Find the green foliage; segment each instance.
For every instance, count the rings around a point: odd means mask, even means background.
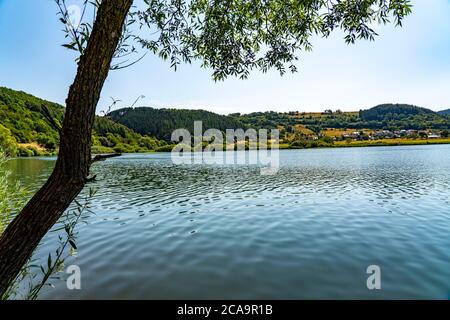
[[[94,214],[90,209],[92,200],[97,192],[93,189],[89,189],[89,193],[85,197],[83,203],[75,200],[76,208],[65,212],[55,227],[51,232],[58,232],[58,247],[53,254],[49,252],[47,259],[46,264],[38,266],[30,264],[27,266],[29,275],[31,279],[25,299],[30,300],[36,300],[39,294],[45,286],[51,286],[51,280],[61,280],[58,274],[63,272],[66,260],[72,256],[76,255],[78,249],[76,243],[78,232],[77,234],[76,228],[80,222],[87,223],[90,214]],[[39,281],[35,282],[37,273],[41,273]],[[38,272],[32,272],[33,268]]]
[[[147,135],[142,135],[135,132],[122,124],[117,123],[108,117],[97,117],[94,126],[93,153],[100,150],[104,153],[117,152],[124,153],[147,152],[156,150],[161,144],[161,142],[154,138]]]
[[[58,134],[51,127],[45,119],[41,112],[41,106],[44,104],[48,106],[56,116],[62,118],[64,110],[61,106],[32,96],[23,92],[11,90],[6,88],[0,87],[0,123],[5,127],[9,129],[18,143],[24,143],[37,142],[39,134],[46,137],[46,142],[51,142],[56,144],[58,140]]]
[[[70,50],[76,51],[82,55],[84,54],[87,46],[101,1],[97,0],[93,1],[85,0],[81,12],[80,21],[77,21],[78,25],[74,25],[70,15],[69,8],[66,3],[66,0],[54,0],[59,10],[58,14],[60,22],[63,24],[63,31],[68,42],[62,45],[64,47]],[[133,14],[129,13],[126,18],[125,24],[119,39],[119,43],[113,57],[113,61],[109,69],[114,70],[122,69],[132,65],[141,60],[146,54],[130,63],[130,56],[137,53],[135,46],[131,44],[131,41],[134,37],[131,31],[130,26],[136,22],[133,16]],[[79,56],[76,60],[79,61]]]
[[[361,122],[357,128],[365,127],[371,129],[378,129],[385,128],[393,130],[402,129],[412,129],[416,130],[433,129],[445,129],[450,127],[450,118],[444,115],[442,115],[431,110],[410,105],[398,104],[383,104],[368,110],[360,111],[359,116]]]
[[[21,157],[31,157],[36,155],[36,153],[29,147],[18,146],[17,151],[17,152],[16,156]]]
[[[15,138],[12,136],[11,131],[2,125],[0,123],[0,152],[4,153],[8,156],[15,156],[17,153],[17,146]]]
[[[450,118],[435,112],[431,110],[410,105],[400,104],[383,104],[368,110],[360,111],[359,116],[365,128],[374,129],[387,128],[392,130],[407,129],[421,130],[428,129],[445,129],[450,127]]]
[[[128,15],[115,56],[119,62],[113,64],[112,69],[120,69],[139,61],[129,62],[129,55],[137,52],[133,40],[146,49],[164,59],[169,59],[172,67],[176,68],[181,62],[190,62],[196,59],[201,60],[203,67],[212,69],[214,80],[222,80],[230,75],[247,78],[251,70],[258,69],[265,72],[273,68],[284,74],[288,68],[292,73],[296,71],[297,52],[312,50],[310,39],[314,36],[327,37],[336,29],[343,29],[345,42],[353,43],[358,39],[374,40],[377,33],[370,27],[374,23],[387,24],[392,17],[396,25],[401,25],[402,21],[411,11],[410,0],[289,0],[218,0],[214,1],[202,0],[145,0],[143,4],[137,5]],[[85,1],[80,25],[76,27],[71,25],[65,0],[55,0],[59,8],[60,19],[64,26],[64,31],[68,40],[63,46],[83,54],[86,48],[93,24],[91,18],[97,11],[99,1]],[[92,10],[94,14],[84,15]]]
[[[194,121],[202,121],[204,129],[214,128],[220,130],[243,128],[243,124],[233,118],[216,114],[211,112],[200,110],[164,109],[157,109],[146,107],[138,108],[127,108],[114,111],[108,115],[113,120],[124,125],[141,134],[154,136],[159,139],[163,139],[167,141],[171,140],[172,132],[177,129],[184,128],[194,134]]]
[[[10,177],[11,173],[7,167],[7,163],[8,159],[4,153],[0,151],[0,236],[18,212],[20,212],[26,201],[28,193],[18,182],[13,182]],[[0,296],[0,300],[7,299],[15,288],[13,285],[3,296]]]
[[[52,126],[44,115],[43,105],[47,108],[55,120],[61,123],[64,116],[64,107],[35,97],[26,93],[0,87],[0,146],[9,156],[39,156],[53,154],[57,152],[59,140],[58,132]],[[94,125],[93,144],[93,152],[107,153],[114,152],[114,148],[119,145],[124,150],[128,152],[146,152],[156,150],[162,143],[153,137],[139,135],[126,127],[113,121],[106,117],[96,117]]]
[[[259,112],[247,114],[233,114],[225,116],[201,110],[189,110],[142,108],[127,108],[114,111],[105,117],[95,117],[92,152],[95,153],[169,151],[173,148],[163,140],[170,141],[172,132],[177,129],[186,128],[193,134],[195,121],[202,121],[204,130],[214,128],[221,130],[243,128],[265,129],[282,128],[284,133],[293,134],[295,125],[301,125],[317,134],[326,128],[351,129],[398,130],[404,129],[423,130],[429,129],[450,131],[450,116],[443,115],[430,110],[409,105],[386,104],[377,106],[371,109],[358,112],[338,112],[310,113],[290,112],[286,113],[270,112]],[[0,87],[0,147],[10,156],[33,156],[48,155],[57,151],[58,133],[48,122],[42,113],[42,105],[46,105],[57,121],[62,122],[64,107],[34,97],[25,93]],[[303,142],[298,142],[298,147],[305,147]],[[305,138],[299,137],[295,140],[301,140]]]
[[[450,116],[450,109],[445,109],[447,110],[442,110],[438,112],[439,114],[444,115]]]
[[[81,222],[87,224],[88,218],[94,214],[90,209],[92,201],[97,191],[91,188],[86,196],[81,198],[82,202],[75,200],[75,204],[74,208],[67,210],[62,216],[54,227],[50,232],[57,234],[58,244],[54,252],[50,252],[46,257],[44,263],[40,263],[37,258],[31,258],[21,271],[14,283],[0,300],[14,299],[29,300],[33,300],[37,299],[44,288],[53,286],[52,282],[62,280],[62,274],[67,260],[77,254],[77,227]]]
[[[138,36],[140,44],[165,59],[170,59],[172,66],[176,67],[181,61],[188,62],[194,59],[200,59],[205,67],[212,68],[214,80],[221,80],[230,75],[246,78],[252,69],[267,70],[274,68],[282,74],[288,70],[296,72],[297,51],[309,51],[313,47],[309,39],[313,36],[328,37],[334,29],[342,29],[345,33],[345,42],[354,43],[356,39],[366,39],[373,40],[376,33],[370,26],[373,22],[388,23],[390,16],[394,18],[396,24],[400,26],[404,17],[410,13],[410,4],[408,0],[351,0],[347,1],[301,0],[268,0],[264,1],[254,0],[220,0],[216,1],[198,0],[180,0],[176,1],[154,0],[145,0],[146,5],[132,14],[133,18],[140,23],[140,28],[146,27],[153,31],[151,39]]]
[[[386,119],[402,118],[422,114],[434,114],[434,112],[428,109],[422,108],[415,106],[403,104],[382,104],[368,110],[364,110],[360,111],[360,118],[364,121],[382,121]]]
[[[331,147],[334,145],[334,141],[333,141],[328,137],[323,137],[323,138],[316,140],[307,140],[301,139],[293,141],[290,145],[290,148],[295,149],[319,148]]]
[[[292,112],[287,113],[267,112],[251,113],[246,115],[236,114],[229,115],[251,128],[269,128],[284,127],[287,132],[290,132],[295,125],[302,125],[316,133],[327,128],[334,128],[343,129],[347,128],[360,129],[374,129],[399,130],[406,129],[419,130],[432,129],[441,130],[450,129],[450,117],[436,113],[430,110],[409,105],[388,104],[377,106],[368,110],[363,110],[358,113],[352,112],[336,112],[332,113],[328,112],[319,114]]]
[[[7,163],[8,159],[4,153],[0,152],[0,236],[6,227],[13,218],[17,212],[21,209],[24,203],[27,193],[25,189],[21,187],[18,182],[12,182],[10,179],[10,172],[7,168]]]

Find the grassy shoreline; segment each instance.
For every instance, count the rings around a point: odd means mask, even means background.
[[[371,147],[396,146],[432,145],[450,144],[450,138],[428,139],[400,139],[386,139],[366,141],[353,141],[349,142],[345,141],[338,141],[328,145],[323,144],[313,147],[293,147],[285,143],[281,143],[279,146],[279,150],[291,150],[314,149],[337,148]],[[131,154],[135,153],[148,154],[170,152],[175,145],[168,145],[163,148],[156,150],[140,152],[123,152],[123,154]],[[49,152],[39,155],[16,157],[17,158],[25,158],[45,156],[57,156],[57,153]],[[93,152],[93,155],[109,153],[107,152],[103,153]]]
[[[385,139],[365,141],[353,141],[349,142],[345,141],[337,141],[331,144],[322,144],[316,147],[293,147],[287,144],[280,144],[280,150],[301,149],[307,149],[330,148],[341,148],[364,147],[371,147],[394,146],[401,146],[424,145],[429,145],[450,144],[450,138],[428,139],[403,139],[400,138],[396,139]]]
[[[352,141],[349,143],[345,141],[340,141],[334,143],[333,147],[362,147],[385,146],[393,146],[416,145],[433,145],[446,144],[450,144],[450,138],[428,139],[404,139],[398,138],[400,139],[388,139],[365,141]]]

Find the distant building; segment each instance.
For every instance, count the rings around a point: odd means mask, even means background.
[[[434,132],[428,134],[428,136],[429,139],[434,139],[441,138],[441,134],[439,133],[432,133]]]

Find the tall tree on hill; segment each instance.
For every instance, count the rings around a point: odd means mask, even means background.
[[[344,30],[346,43],[354,43],[356,39],[373,39],[376,34],[370,26],[374,23],[388,23],[391,16],[399,26],[404,17],[410,13],[409,0],[263,0],[141,0],[133,6],[133,0],[109,0],[85,1],[85,6],[96,5],[94,24],[84,23],[74,26],[69,20],[64,0],[55,0],[62,12],[67,34],[71,41],[66,47],[80,52],[77,74],[69,90],[64,121],[60,133],[60,151],[54,170],[49,179],[11,223],[0,238],[0,296],[7,290],[44,236],[81,191],[89,178],[89,169],[96,160],[91,158],[91,136],[96,107],[105,81],[110,69],[120,69],[131,65],[125,59],[137,50],[129,42],[134,41],[151,52],[171,61],[172,67],[176,68],[179,63],[200,59],[203,67],[212,69],[214,80],[221,80],[230,75],[246,78],[253,69],[266,71],[273,67],[283,74],[288,70],[296,72],[297,51],[312,49],[310,38],[315,35],[328,37],[335,28]],[[113,63],[113,58],[119,58],[119,63]]]

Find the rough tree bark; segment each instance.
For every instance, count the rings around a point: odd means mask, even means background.
[[[66,103],[66,111],[62,129],[60,135],[60,146],[59,155],[53,172],[47,182],[34,196],[7,228],[0,238],[0,297],[5,293],[29,259],[41,240],[84,187],[89,175],[89,170],[92,163],[91,152],[91,136],[96,108],[104,82],[108,75],[113,55],[117,47],[126,17],[131,7],[133,0],[103,0],[98,10],[96,20],[85,52],[80,59],[76,77],[70,89]]]

